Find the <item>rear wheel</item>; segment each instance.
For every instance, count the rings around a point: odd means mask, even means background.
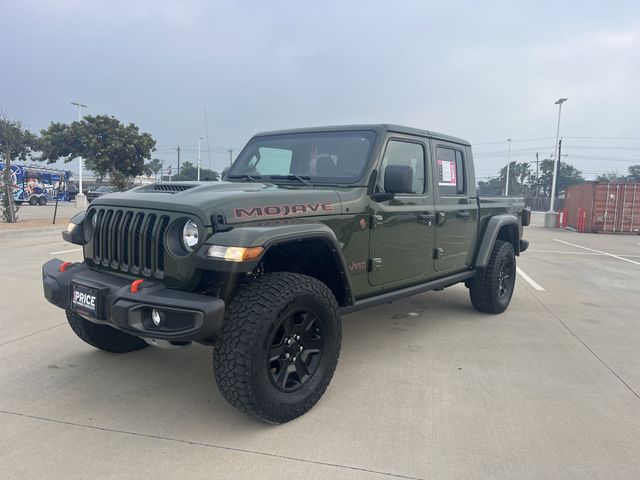
[[[509,304],[515,287],[516,269],[516,259],[513,247],[510,242],[496,241],[487,267],[478,271],[476,275],[469,282],[469,288],[471,301],[474,307],[480,312],[497,314],[505,311]]]
[[[227,307],[222,337],[214,349],[213,364],[216,382],[225,399],[236,408],[270,423],[284,423],[304,414],[316,404],[329,384],[337,364],[341,343],[341,322],[337,303],[331,291],[324,283],[305,275],[277,272],[266,274],[243,285]]]
[[[139,338],[120,331],[107,325],[96,324],[85,319],[73,311],[67,310],[66,313],[68,321],[72,329],[81,340],[94,347],[102,350],[114,353],[127,353],[133,351],[142,349],[148,346],[147,342]]]
[[[43,196],[38,198],[38,205],[43,206],[47,204],[47,198]]]

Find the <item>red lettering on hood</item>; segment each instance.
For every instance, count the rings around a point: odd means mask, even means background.
[[[243,208],[233,208],[234,218],[257,217],[285,217],[298,214],[313,213],[322,211],[327,212],[334,211],[334,205],[330,202],[322,203],[291,204],[287,205],[272,205],[259,207]]]

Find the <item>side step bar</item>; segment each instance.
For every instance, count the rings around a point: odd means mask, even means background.
[[[357,301],[351,306],[341,308],[341,314],[347,314],[378,305],[392,302],[407,297],[428,291],[440,289],[462,282],[475,276],[476,270],[469,270],[431,281],[421,284],[386,293],[383,293],[370,298],[367,298]]]

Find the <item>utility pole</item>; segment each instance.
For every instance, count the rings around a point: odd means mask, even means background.
[[[231,166],[233,162],[233,148],[230,148],[227,150],[229,154],[229,165]]]
[[[176,147],[177,155],[177,175],[180,175],[180,153],[181,149],[180,146],[178,146]]]
[[[536,152],[536,192],[535,196],[538,197],[539,191],[539,154],[540,153]]]
[[[509,195],[509,186],[510,166],[510,157],[511,143],[512,139],[508,137],[507,141],[508,143],[508,154],[506,174],[505,197]]]
[[[164,160],[162,160],[161,163],[160,177],[160,181],[163,181],[164,169]],[[158,180],[157,178],[157,174],[156,176],[156,180]]]
[[[209,141],[208,119],[207,110],[205,105],[204,108],[204,118],[205,122],[206,140],[207,145],[208,165],[208,169],[210,170],[212,169],[211,158],[211,149]]]
[[[558,158],[556,164],[556,169],[554,172],[554,176],[557,180],[555,181],[558,182],[560,170],[561,154],[561,150],[562,138],[560,138],[558,142]]]
[[[199,137],[198,142],[198,149],[197,168],[197,179],[198,183],[200,181],[201,165],[201,141],[204,139],[201,137]]]
[[[79,174],[78,178],[79,188],[78,194],[76,196],[76,207],[86,208],[86,199],[83,193],[83,161],[82,157],[79,157]],[[78,122],[82,122],[82,108],[88,108],[87,105],[82,104],[78,102],[71,102],[71,104],[78,107]]]

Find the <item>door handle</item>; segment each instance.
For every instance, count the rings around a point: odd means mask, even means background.
[[[436,216],[433,214],[418,214],[417,217],[417,222],[423,224],[425,224],[429,226],[432,226],[434,221],[436,220]]]
[[[458,218],[462,218],[464,220],[468,219],[470,216],[470,212],[466,211],[459,211],[455,214]]]

